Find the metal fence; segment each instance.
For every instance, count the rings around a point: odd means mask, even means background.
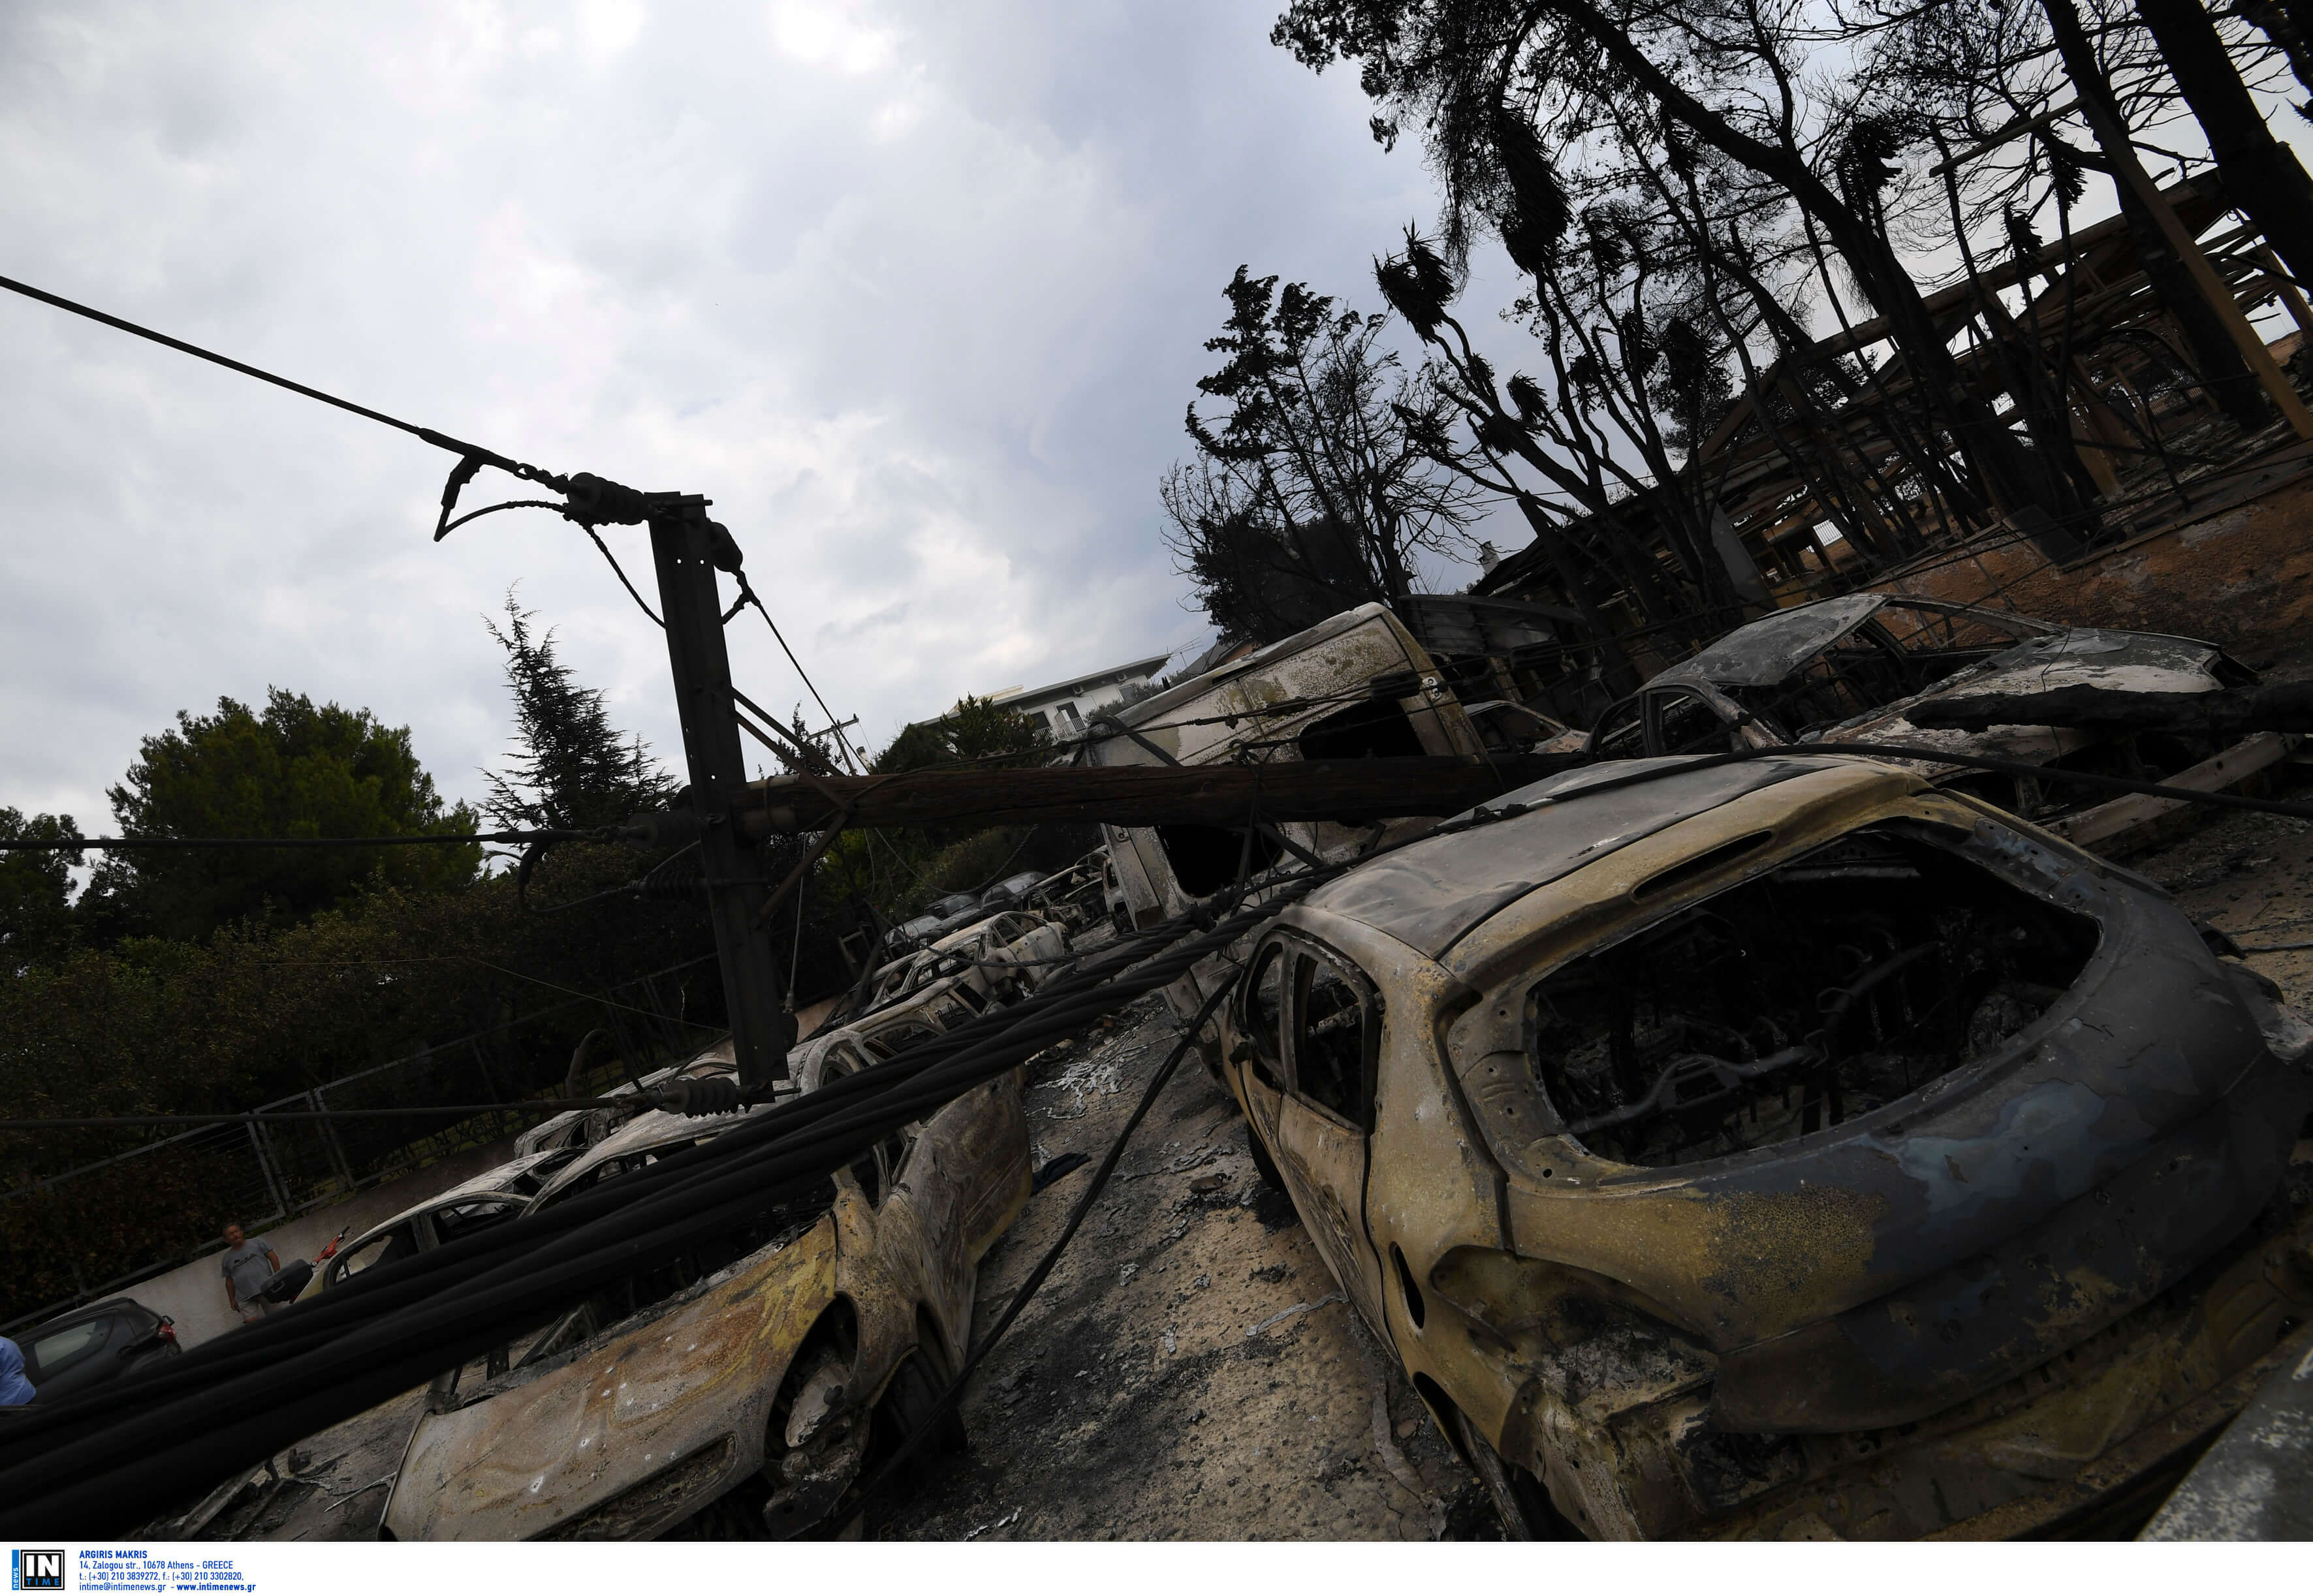
[[[24,1221],[65,1242],[45,1257],[68,1272],[30,1294],[48,1297],[68,1281],[69,1293],[34,1308],[26,1302],[21,1273],[14,1290],[0,1284],[0,1332],[34,1323],[198,1258],[221,1246],[211,1216],[230,1215],[254,1233],[449,1156],[514,1135],[551,1113],[523,1100],[559,1095],[569,1066],[574,1028],[600,1022],[615,1044],[578,1086],[586,1093],[711,1042],[711,1033],[680,1017],[667,999],[682,975],[715,959],[711,954],[524,1013],[491,1027],[259,1106],[257,1114],[395,1108],[435,1103],[489,1103],[488,1110],[447,1125],[394,1118],[281,1120],[201,1127],[58,1174],[24,1182],[0,1195],[0,1216]],[[92,1279],[80,1260],[94,1255],[127,1267],[109,1279]]]

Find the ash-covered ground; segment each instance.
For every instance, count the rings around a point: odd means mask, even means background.
[[[1246,1126],[1192,1054],[1168,1083],[1083,1230],[966,1392],[967,1452],[941,1461],[915,1492],[870,1513],[867,1534],[888,1539],[1422,1539],[1499,1533],[1490,1504],[1438,1433],[1391,1359],[1354,1320],[1286,1198],[1263,1188],[1246,1152]],[[1027,1101],[1040,1161],[1074,1151],[1099,1160],[1179,1034],[1160,997],[1149,996],[1032,1066]],[[983,1265],[976,1333],[983,1334],[1056,1236],[1092,1172],[1086,1168],[1041,1191]]]

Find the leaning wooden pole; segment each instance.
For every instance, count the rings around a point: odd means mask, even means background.
[[[782,776],[748,785],[733,806],[741,836],[753,839],[831,828],[1104,822],[1125,827],[1182,824],[1244,825],[1251,815],[1268,822],[1329,820],[1350,825],[1391,818],[1449,815],[1569,767],[1570,758],[1524,756],[1491,760],[1443,758],[1409,758],[1193,767],[1140,766],[928,771],[881,776]]]

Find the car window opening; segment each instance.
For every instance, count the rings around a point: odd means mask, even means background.
[[[1826,648],[1781,680],[1765,688],[1732,687],[1724,690],[1743,708],[1774,723],[1790,735],[1801,736],[1881,708],[1922,689],[1927,683],[1917,663],[1874,621],[1869,621]]]
[[[1988,1056],[2041,1015],[2079,975],[2098,943],[2095,923],[2044,904],[1954,854],[1893,831],[1862,830],[1685,909],[1614,946],[1569,963],[1534,986],[1526,998],[1526,1048],[1536,1082],[1578,1139],[1607,1159],[1658,1169],[1777,1144],[1892,1103],[1959,1066]]]
[[[1635,696],[1611,707],[1600,720],[1594,735],[1599,758],[1607,759],[1640,758],[1646,752],[1641,698]]]
[[[1373,1036],[1370,1003],[1361,978],[1355,979],[1328,960],[1306,955],[1297,963],[1294,1067],[1296,1086],[1303,1097],[1358,1127],[1367,1127],[1370,1121],[1366,1065]]]
[[[1156,834],[1183,894],[1194,899],[1207,898],[1237,880],[1245,855],[1244,829],[1190,823],[1156,827]],[[1249,872],[1257,874],[1277,864],[1283,850],[1266,834],[1253,833]]]
[[[1249,985],[1246,1003],[1253,1051],[1250,1065],[1255,1075],[1271,1090],[1282,1091],[1282,1032],[1286,968],[1285,949],[1281,943],[1271,943],[1263,952]]]
[[[462,1203],[437,1211],[435,1216],[436,1233],[441,1241],[446,1242],[490,1228],[516,1217],[522,1210],[521,1205],[502,1199]]]
[[[1713,706],[1691,691],[1654,694],[1657,722],[1656,741],[1664,755],[1705,754],[1727,751],[1741,745],[1734,737],[1733,729]]]
[[[102,1344],[112,1321],[101,1318],[75,1325],[31,1344],[30,1362],[45,1375],[52,1376],[80,1360]]]
[[[1427,752],[1406,711],[1395,698],[1375,698],[1359,702],[1311,722],[1296,738],[1296,746],[1303,760],[1420,757]]]

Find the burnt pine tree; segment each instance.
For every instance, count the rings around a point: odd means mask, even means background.
[[[2248,214],[2300,282],[2313,281],[2313,183],[2291,150],[2274,136],[2235,67],[2215,22],[2197,0],[2136,0],[2136,13],[2157,43],[2174,80],[2203,129],[2230,199]]]
[[[1224,292],[1231,309],[1221,331],[1205,347],[1226,357],[1220,368],[1197,383],[1212,413],[1189,406],[1185,421],[1196,455],[1167,474],[1160,491],[1171,526],[1165,540],[1224,633],[1270,642],[1327,615],[1369,601],[1393,603],[1417,591],[1416,553],[1457,553],[1477,501],[1467,486],[1439,468],[1412,434],[1404,417],[1436,410],[1441,402],[1421,374],[1405,375],[1379,340],[1387,318],[1339,307],[1333,298],[1239,267]]]
[[[502,825],[580,828],[613,824],[664,802],[674,785],[636,737],[621,734],[611,725],[601,690],[581,687],[556,657],[553,633],[536,630],[533,612],[521,609],[508,593],[504,628],[485,617],[485,625],[506,653],[506,674],[514,702],[516,736],[506,772],[484,772],[491,791],[484,811]]]
[[[1271,35],[1313,69],[1337,60],[1358,60],[1364,89],[1388,112],[1374,127],[1385,141],[1409,120],[1421,125],[1432,165],[1447,180],[1445,237],[1452,256],[1474,223],[1492,224],[1482,199],[1509,184],[1496,132],[1506,116],[1549,125],[1551,145],[1580,155],[1584,132],[1611,124],[1610,101],[1627,107],[1633,121],[1675,130],[1780,193],[1828,242],[1885,320],[1885,336],[1898,350],[1988,499],[2055,554],[2070,554],[2078,542],[2056,519],[2065,510],[2061,488],[1968,381],[1892,241],[1876,195],[1881,162],[1843,163],[1823,141],[1823,120],[1798,116],[1822,41],[1788,8],[1652,5],[1617,0],[1292,0]]]

